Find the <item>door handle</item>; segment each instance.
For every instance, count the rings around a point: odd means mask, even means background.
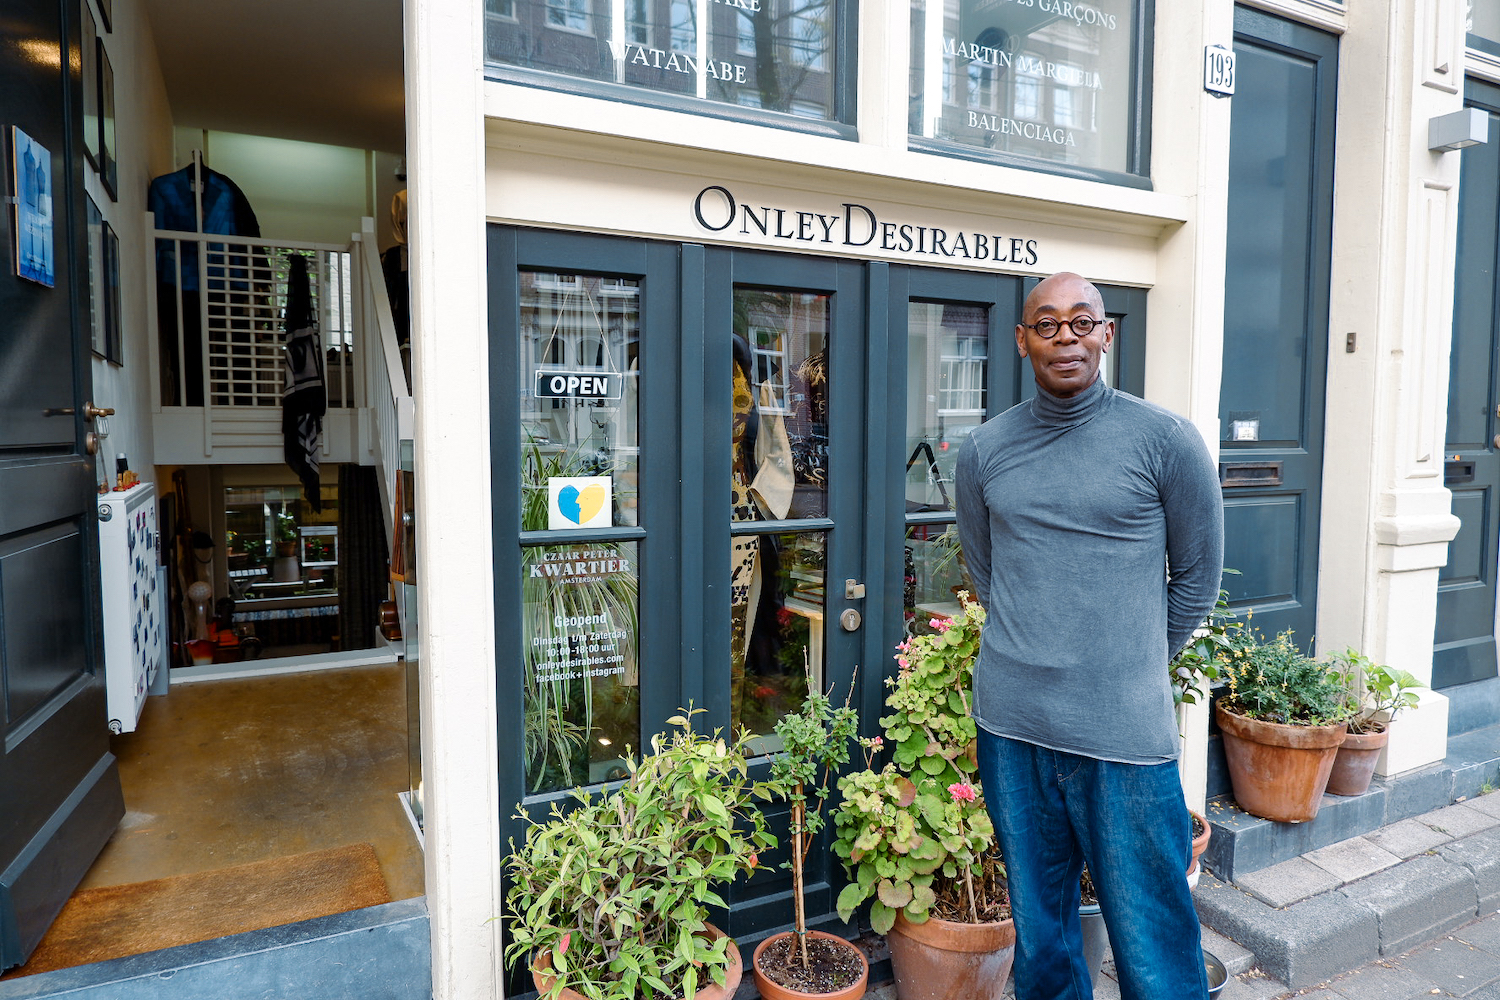
[[[85,402],[83,409],[83,413],[86,419],[91,420],[100,417],[111,416],[115,414],[115,410],[111,408],[97,407],[91,402]]]
[[[846,599],[850,600],[863,599],[866,595],[866,588],[864,584],[852,579],[846,579],[844,595]]]

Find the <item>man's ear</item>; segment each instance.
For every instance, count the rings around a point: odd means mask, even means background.
[[[1018,324],[1015,329],[1015,333],[1016,343],[1019,355],[1022,359],[1028,357],[1028,353],[1025,344],[1025,328]]]

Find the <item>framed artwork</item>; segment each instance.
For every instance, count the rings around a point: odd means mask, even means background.
[[[89,294],[87,301],[89,326],[91,333],[91,347],[94,353],[102,357],[106,355],[104,242],[102,217],[92,197],[85,192],[86,210],[88,281]]]
[[[99,80],[100,151],[99,158],[99,172],[101,180],[112,201],[117,199],[116,120],[113,71],[101,37],[96,42]]]
[[[88,3],[84,0],[82,7],[82,34],[83,40],[81,49],[82,67],[84,148],[88,161],[98,170],[100,163],[99,76],[97,59],[98,43],[97,27]]]
[[[97,0],[98,7],[105,31],[112,32],[112,0]]]
[[[53,187],[50,151],[38,143],[19,128],[12,125],[10,147],[11,187],[14,197],[12,260],[18,276],[49,287],[55,286]]]
[[[103,250],[102,258],[104,279],[103,292],[105,318],[104,327],[104,354],[106,359],[117,364],[122,363],[120,316],[121,312],[120,289],[120,253],[118,236],[106,220],[101,223]]]

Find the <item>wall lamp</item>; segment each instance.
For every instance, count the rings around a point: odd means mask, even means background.
[[[1478,144],[1483,144],[1488,141],[1489,117],[1487,113],[1477,108],[1467,108],[1461,111],[1431,118],[1429,122],[1429,150],[1433,152],[1447,152]]]

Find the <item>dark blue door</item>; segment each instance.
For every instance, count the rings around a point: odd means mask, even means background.
[[[1326,362],[1337,42],[1332,36],[1239,7],[1236,12],[1237,94],[1233,97],[1230,164],[1220,461],[1226,511],[1226,566],[1241,572],[1225,578],[1234,606],[1255,608],[1255,624],[1268,634],[1292,628],[1300,644],[1312,641],[1315,623]]]
[[[25,140],[6,128],[3,146],[36,171],[31,190],[47,193],[31,202],[39,217],[52,216],[50,235],[30,226],[19,236],[0,221],[6,255],[17,240],[37,258],[52,256],[53,287],[21,278],[8,262],[0,272],[0,371],[8,374],[0,391],[0,633],[0,971],[25,961],[113,831],[124,810],[115,758],[110,754],[100,659],[94,459],[84,452],[82,411],[87,383],[86,341],[87,266],[84,251],[81,94],[77,73],[78,4],[51,0],[18,0],[5,6],[5,35],[36,46],[23,58],[13,45],[0,60],[0,121],[24,131]]]
[[[1500,149],[1492,143],[1469,148],[1462,155],[1454,318],[1445,453],[1445,483],[1453,493],[1452,508],[1462,525],[1450,545],[1447,564],[1440,570],[1434,657],[1433,688],[1444,688],[1494,677],[1497,671],[1495,629],[1497,500],[1500,496],[1500,456],[1493,441],[1500,428],[1500,367],[1496,361],[1500,342],[1500,293],[1497,289],[1497,260],[1500,256]],[[1491,120],[1500,115],[1500,88],[1470,80],[1466,103],[1487,111]]]

